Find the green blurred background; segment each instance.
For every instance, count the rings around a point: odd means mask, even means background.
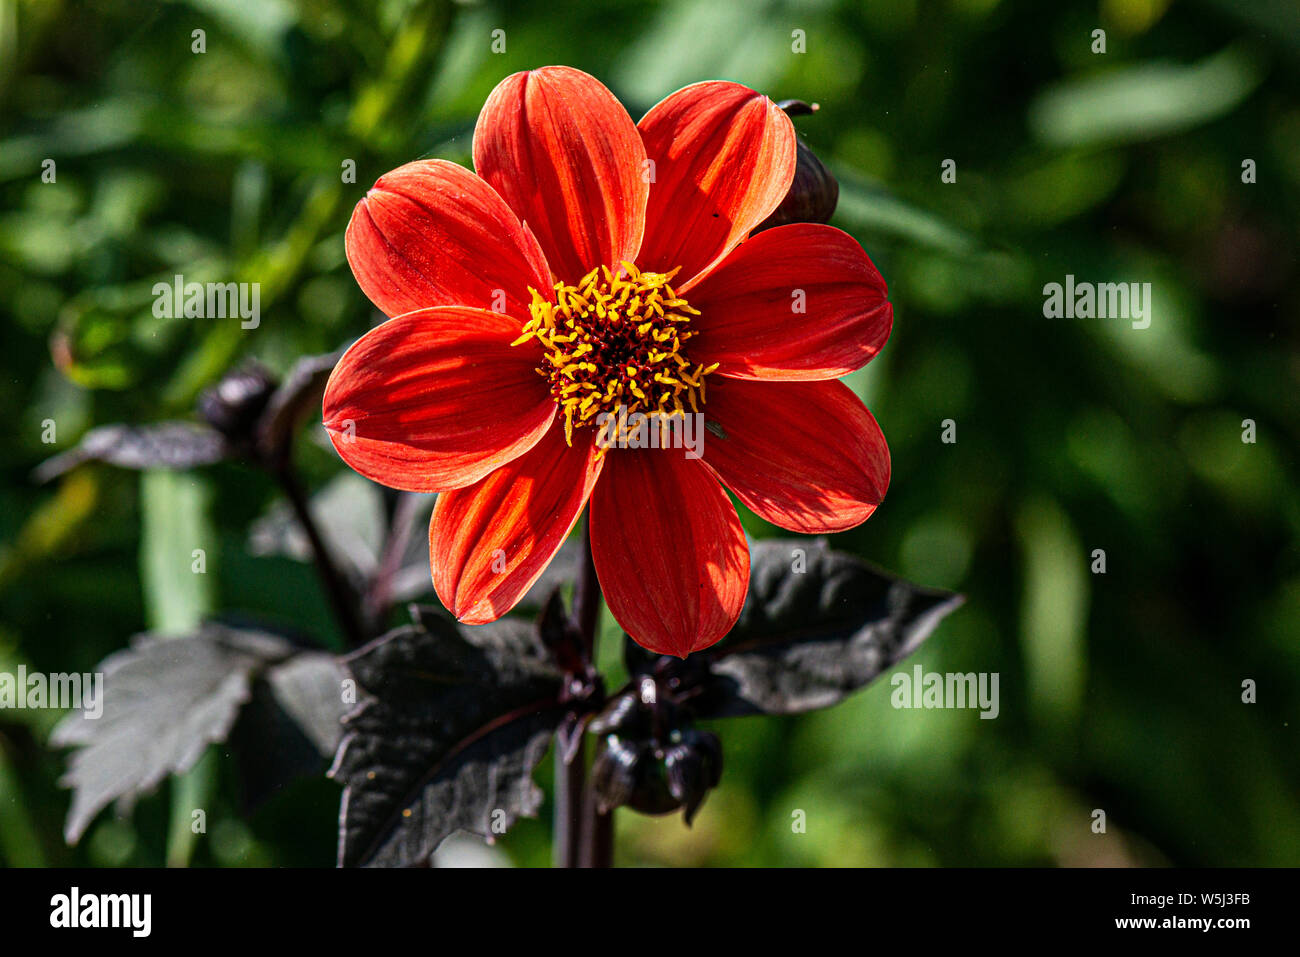
[[[281,372],[299,355],[333,350],[375,319],[344,262],[342,231],[352,205],[381,172],[423,155],[468,162],[472,123],[488,91],[509,72],[550,63],[573,64],[602,78],[637,116],[665,94],[696,79],[725,78],[822,106],[797,127],[842,181],[837,223],[860,239],[890,283],[896,329],[883,355],[851,380],[880,420],[893,452],[892,490],[875,518],[833,542],[920,582],[964,591],[969,600],[911,660],[929,670],[999,672],[1002,712],[893,710],[887,679],[838,707],[801,718],[721,722],[728,769],[694,825],[620,813],[618,859],[623,864],[745,865],[1300,864],[1300,502],[1297,498],[1300,372],[1296,243],[1300,222],[1300,6],[1292,0],[927,0],[534,4],[255,0],[164,2],[0,0],[0,394],[0,670],[86,671],[145,627],[180,627],[207,612],[231,608],[339,641],[310,566],[247,554],[246,526],[275,499],[269,481],[233,464],[178,476],[86,467],[45,488],[30,481],[31,467],[96,424],[177,417],[236,357],[253,356]],[[233,761],[220,748],[120,820],[105,812],[75,849],[63,845],[62,757],[44,744],[57,712],[0,712],[0,861],[9,864],[332,864],[339,789],[328,780],[301,781],[247,819],[237,812]],[[234,320],[155,319],[150,287],[172,277],[261,282],[262,325],[251,332]],[[1146,331],[1116,319],[1044,319],[1042,286],[1071,273],[1081,280],[1153,283],[1155,316]],[[549,809],[489,850],[459,842],[454,860],[541,865],[549,858]],[[209,575],[179,575],[159,554],[173,540],[208,542]],[[338,459],[305,434],[298,452],[313,488],[341,470]],[[187,807],[209,807],[207,835],[190,835]],[[603,656],[616,658],[617,635],[606,616]],[[1106,550],[1107,573],[1090,573],[1092,549]],[[45,419],[57,422],[57,446],[40,442]],[[1092,809],[1107,811],[1107,833],[1092,833]],[[1243,680],[1258,682],[1258,703],[1242,703]],[[940,442],[943,419],[956,421],[957,443]],[[40,181],[45,158],[57,161],[56,183]],[[344,160],[356,161],[356,184],[340,182]],[[943,160],[956,161],[956,183],[941,182]],[[192,53],[193,30],[205,30],[206,53]],[[1094,29],[1106,30],[1106,53],[1093,53]],[[791,829],[794,810],[806,811],[807,833]],[[1242,182],[1245,159],[1257,164],[1257,183]],[[745,514],[752,535],[776,532]]]

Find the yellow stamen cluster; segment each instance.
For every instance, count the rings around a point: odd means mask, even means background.
[[[617,273],[604,266],[592,270],[576,285],[556,283],[554,303],[532,288],[531,317],[514,346],[536,339],[543,348],[543,363],[536,369],[547,381],[564,417],[567,443],[571,444],[573,429],[594,424],[602,412],[653,415],[667,418],[700,411],[705,399],[705,377],[718,366],[689,363],[682,346],[695,335],[688,325],[697,312],[668,285],[679,269],[664,273],[641,271],[627,261]]]

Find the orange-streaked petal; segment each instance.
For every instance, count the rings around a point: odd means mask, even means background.
[[[770,99],[734,82],[709,81],[685,87],[655,105],[638,124],[654,173],[646,216],[646,228],[637,265],[658,271],[681,267],[680,288],[683,293],[691,281],[735,246],[782,202],[792,183],[796,161],[796,138],[790,119]]]
[[[594,267],[634,260],[641,243],[649,184],[644,172],[645,149],[630,116],[609,90],[586,73],[567,67],[554,66],[510,75],[495,88],[480,113],[473,137],[474,167],[491,184],[538,238],[554,276],[573,284]]]
[[[604,458],[595,447],[591,430],[580,430],[572,447],[566,445],[563,426],[557,420],[542,439],[527,452],[470,486],[441,494],[437,500],[430,526],[430,552],[435,590],[446,607],[461,621],[474,625],[493,621],[512,609],[542,573],[568,535],[586,503],[600,473]]]
[[[760,382],[710,379],[704,415],[707,423],[702,457],[745,505],[765,520],[791,531],[813,534],[841,531],[864,522],[884,498],[890,479],[890,458],[885,439],[873,416],[847,386],[837,381],[809,382]]]
[[[468,170],[442,159],[411,162],[383,175],[355,208],[345,235],[346,254],[358,283],[374,304],[389,317],[444,304],[473,306],[529,319],[529,286],[548,293],[551,285],[549,268],[537,242],[493,188]]]
[[[591,500],[591,538],[594,563],[611,614],[635,641],[653,652],[682,657],[716,643],[729,631],[739,616],[748,587],[749,561],[748,547],[735,508],[713,474],[697,459],[688,459],[682,450],[609,450],[604,471]]]
[[[856,240],[837,228],[818,224],[792,224],[763,231],[740,245],[693,288],[689,301],[701,314],[690,323],[696,334],[690,345],[692,360],[707,364],[718,362],[717,374],[742,378],[793,380],[834,379],[860,368],[878,353],[891,333],[893,316],[883,278]]]
[[[323,403],[323,422],[338,453],[354,470],[384,485],[415,491],[441,491],[467,486],[530,449],[546,433],[556,410],[545,382],[534,372],[539,358],[535,347],[509,345],[520,329],[517,319],[484,310],[462,307],[438,307],[410,313],[383,323],[354,343],[338,362],[326,385]]]

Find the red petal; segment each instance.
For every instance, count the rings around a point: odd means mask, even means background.
[[[849,388],[839,381],[764,383],[710,379],[704,415],[708,423],[702,457],[746,506],[770,523],[795,532],[818,534],[844,530],[864,522],[882,501],[889,484],[890,462],[887,444],[875,419]]]
[[[511,610],[546,568],[572,528],[589,497],[604,460],[591,440],[568,447],[563,428],[557,421],[534,447],[470,487],[443,493],[437,500],[430,527],[430,550],[434,586],[444,605],[461,621],[474,625],[492,621]]]
[[[536,374],[537,349],[509,346],[519,329],[517,320],[488,311],[463,307],[439,307],[410,313],[380,325],[351,346],[337,364],[327,384],[323,404],[324,424],[338,453],[354,470],[387,486],[417,491],[439,491],[467,486],[533,447],[553,420],[555,406],[543,379]]]
[[[702,314],[690,324],[697,334],[690,347],[692,359],[706,364],[720,362],[718,374],[745,378],[801,380],[837,378],[861,367],[881,350],[892,329],[892,309],[882,277],[861,247],[849,234],[821,224],[793,224],[766,230],[744,242],[696,285],[689,300]]]
[[[493,186],[536,235],[555,276],[572,284],[596,266],[634,260],[641,243],[649,184],[643,173],[645,149],[629,115],[615,97],[595,78],[569,67],[548,67],[507,77],[492,92],[480,113],[473,139],[474,164],[479,174]]]
[[[770,99],[736,83],[712,81],[686,86],[654,106],[638,124],[655,174],[646,215],[646,231],[637,265],[662,271],[680,266],[682,287],[737,244],[781,203],[793,181],[796,161],[796,138],[790,119]]]
[[[439,305],[468,305],[528,318],[529,285],[547,293],[551,286],[549,268],[538,244],[498,194],[470,171],[444,160],[424,160],[407,164],[382,176],[355,208],[345,236],[347,257],[360,287],[377,307],[390,316]]]
[[[737,513],[721,486],[701,461],[686,458],[680,450],[615,450],[608,451],[604,474],[593,495],[590,518],[594,564],[609,607],[616,620],[640,645],[654,652],[682,657],[714,644],[728,632],[740,614],[748,586],[749,553]]]

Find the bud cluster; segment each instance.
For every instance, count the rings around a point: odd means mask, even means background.
[[[683,809],[686,824],[690,824],[709,791],[718,785],[722,770],[721,741],[713,733],[696,729],[674,694],[678,679],[662,673],[640,676],[635,687],[615,696],[589,726],[591,733],[604,737],[604,746],[592,768],[592,783],[602,813],[623,805],[643,813],[657,815]]]

